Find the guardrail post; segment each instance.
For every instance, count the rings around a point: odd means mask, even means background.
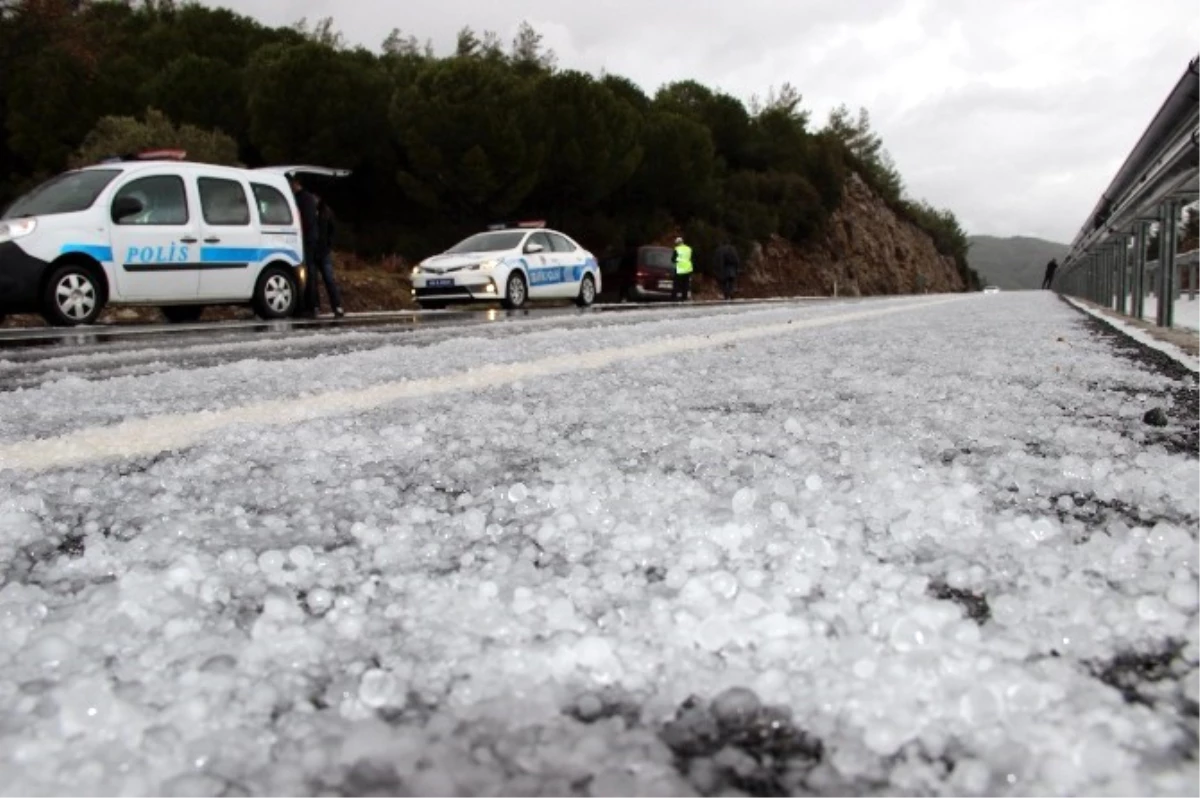
[[[1098,250],[1097,255],[1097,271],[1098,277],[1097,284],[1098,294],[1096,298],[1097,303],[1106,308],[1111,305],[1111,297],[1106,295],[1107,291],[1108,271],[1109,267],[1108,256],[1108,247],[1101,245]]]
[[[1126,272],[1129,250],[1129,239],[1122,235],[1118,235],[1116,252],[1112,253],[1116,260],[1117,268],[1116,289],[1117,299],[1114,309],[1123,316],[1126,312],[1126,294],[1129,287],[1129,281]]]
[[[1168,200],[1161,205],[1161,221],[1159,227],[1159,248],[1158,269],[1159,275],[1158,308],[1156,324],[1163,327],[1172,327],[1174,323],[1174,304],[1176,297],[1178,279],[1175,252],[1177,244],[1176,239],[1178,208],[1178,201]]]
[[[1101,245],[1097,254],[1098,276],[1098,290],[1097,303],[1106,308],[1111,307],[1111,295],[1108,295],[1107,288],[1110,267],[1109,258],[1109,247]]]
[[[1135,224],[1134,229],[1133,266],[1133,278],[1134,288],[1132,316],[1140,320],[1144,318],[1146,286],[1146,246],[1149,222],[1138,220]]]
[[[1116,252],[1118,274],[1117,297],[1115,307],[1120,314],[1127,316],[1129,283],[1128,276],[1128,253],[1129,241],[1128,236],[1122,235],[1117,237],[1118,245]]]
[[[1116,268],[1117,254],[1115,245],[1111,244],[1105,248],[1106,277],[1105,308],[1112,309],[1115,307],[1116,299],[1115,295],[1116,291]]]

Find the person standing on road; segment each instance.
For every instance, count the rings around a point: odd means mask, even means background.
[[[315,319],[317,306],[314,296],[317,290],[316,281],[316,272],[319,268],[318,251],[320,234],[318,201],[315,195],[306,190],[296,175],[290,175],[290,182],[299,211],[304,261],[306,268],[306,280],[305,291],[299,302],[296,315]]]
[[[682,237],[676,237],[674,251],[672,260],[675,266],[675,274],[671,297],[672,301],[685,301],[690,297],[691,279],[693,271],[692,256],[692,249],[684,241]]]
[[[737,276],[740,266],[740,260],[736,249],[727,238],[716,252],[714,258],[715,273],[720,277],[723,298],[732,301],[735,289]]]
[[[335,217],[328,203],[319,195],[315,195],[318,209],[318,232],[315,264],[320,271],[335,318],[342,318],[344,314],[340,289],[334,277],[333,264],[333,247],[335,223]],[[309,283],[310,305],[315,314],[320,312],[320,299],[315,273]]]
[[[1058,265],[1056,259],[1052,258],[1047,265],[1044,278],[1042,285],[1042,289],[1047,289],[1051,288]]]

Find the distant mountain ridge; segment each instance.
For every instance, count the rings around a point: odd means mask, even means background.
[[[1057,258],[1060,263],[1069,250],[1069,245],[1032,237],[1019,236],[1003,238],[984,235],[968,236],[969,249],[968,258],[969,265],[982,276],[986,283],[1008,290],[1040,289],[1046,265],[1051,258]]]

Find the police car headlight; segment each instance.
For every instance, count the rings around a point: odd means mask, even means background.
[[[423,270],[420,265],[412,267],[411,274],[414,276],[421,274]]]
[[[0,222],[0,242],[5,242],[26,236],[34,232],[37,226],[37,220],[30,218],[25,219],[15,219],[4,222]]]
[[[492,270],[500,266],[500,261],[495,259],[484,261],[478,264],[476,268],[488,271]]]

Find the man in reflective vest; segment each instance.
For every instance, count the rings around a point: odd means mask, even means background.
[[[675,274],[671,297],[672,301],[681,301],[686,300],[690,297],[691,279],[693,270],[692,255],[692,249],[684,243],[682,237],[676,237],[675,242],[673,261],[675,268]]]

